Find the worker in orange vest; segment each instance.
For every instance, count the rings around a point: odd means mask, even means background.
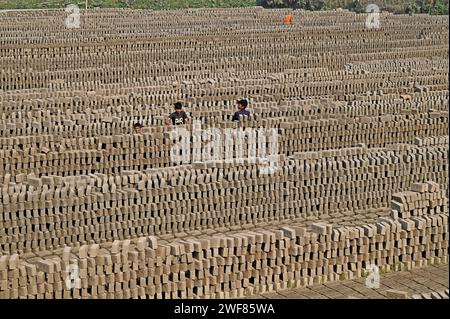
[[[284,24],[287,25],[291,25],[292,23],[292,18],[293,18],[291,14],[289,14],[285,16],[284,19]]]

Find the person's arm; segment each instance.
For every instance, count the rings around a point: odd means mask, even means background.
[[[239,113],[237,112],[235,112],[232,118],[232,121],[239,121]]]
[[[190,120],[187,114],[184,112],[183,116],[184,118],[184,124],[189,124]]]

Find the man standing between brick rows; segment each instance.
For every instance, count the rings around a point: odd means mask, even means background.
[[[242,99],[237,101],[237,105],[239,110],[233,114],[232,121],[238,121],[240,120],[240,116],[245,116],[250,117],[250,113],[246,108],[248,105],[248,101],[244,99]]]
[[[171,124],[176,125],[186,124],[189,123],[189,119],[186,113],[186,112],[183,111],[183,107],[181,102],[177,102],[174,104],[175,110],[175,111],[168,116],[165,120],[166,124],[169,125]]]
[[[292,21],[293,17],[291,13],[289,13],[284,17],[283,21],[284,25],[291,25],[292,23]]]

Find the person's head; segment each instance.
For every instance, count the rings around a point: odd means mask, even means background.
[[[134,133],[141,133],[142,128],[143,126],[139,123],[135,123],[133,126]]]
[[[237,101],[237,105],[239,110],[243,110],[247,107],[248,103],[247,101],[248,100],[242,99]]]
[[[181,102],[176,102],[174,105],[175,112],[177,112],[177,113],[181,112],[183,107]]]

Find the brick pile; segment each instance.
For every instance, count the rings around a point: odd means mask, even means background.
[[[336,227],[320,222],[305,228],[285,226],[276,231],[268,231],[258,228],[229,235],[225,234],[217,235],[205,239],[193,237],[169,242],[151,236],[99,244],[83,245],[78,248],[66,248],[36,253],[4,255],[0,257],[0,271],[2,275],[0,298],[233,298],[287,288],[297,287],[362,276],[366,273],[368,265],[376,265],[384,271],[408,269],[434,263],[448,262],[448,198],[435,182],[414,183],[410,191],[394,194],[393,199],[402,198],[403,209],[390,211],[394,217],[383,217],[376,223],[353,227],[346,226]],[[79,278],[74,280],[70,271],[76,267]],[[405,216],[406,211],[411,217]]]
[[[0,12],[0,232],[0,298],[233,298],[367,275],[367,268],[375,263],[382,272],[448,262],[448,16],[381,14],[381,29],[369,30],[364,26],[366,15],[344,11],[309,12],[295,11],[292,26],[281,24],[287,10],[242,9],[196,9],[173,11],[119,10],[113,9],[82,11],[80,29],[65,28],[65,11]],[[180,164],[171,157],[173,127],[163,123],[176,101],[182,101],[192,121],[217,131],[249,129],[274,130],[277,134],[274,171],[264,172],[264,157],[250,152],[260,145],[248,138],[243,139],[244,153],[226,161],[225,155],[208,162],[201,156]],[[236,99],[247,98],[252,118],[232,124],[231,117],[236,110]],[[204,151],[204,145],[191,142],[187,148],[192,155]],[[145,126],[140,134],[133,134],[132,127],[137,121]],[[178,127],[193,135],[198,134],[190,124]],[[394,290],[391,296],[406,297]],[[224,154],[226,144],[218,148]]]
[[[280,156],[276,172],[268,175],[261,174],[261,164],[247,160],[243,161],[201,163],[141,171],[124,171],[120,174],[96,174],[62,177],[54,175],[39,177],[23,174],[2,176],[0,223],[0,246],[4,252],[24,252],[61,247],[65,245],[78,246],[84,243],[109,241],[113,239],[125,239],[146,235],[183,234],[190,231],[230,227],[303,217],[314,216],[350,209],[379,208],[388,205],[391,195],[410,186],[417,181],[436,180],[447,190],[448,178],[448,145],[421,147],[397,144],[396,148],[375,150],[363,147],[317,152],[302,152],[284,159]]]

